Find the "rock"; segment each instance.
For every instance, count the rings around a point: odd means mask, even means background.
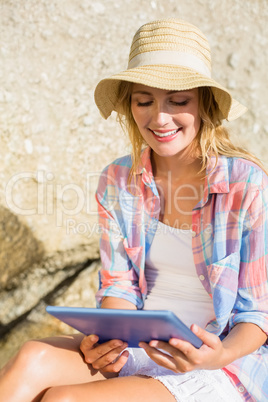
[[[51,297],[51,302],[55,305],[59,306],[86,307],[95,307],[95,294],[98,288],[98,272],[101,266],[100,261],[92,262],[89,267],[80,272],[71,285],[68,285],[61,289]]]
[[[0,285],[0,289],[6,286],[10,280],[20,273],[30,268],[34,264],[41,260],[44,253],[44,249],[42,244],[34,235],[33,231],[26,225],[20,221],[19,217],[14,214],[8,209],[1,205],[0,206]],[[1,301],[1,308],[2,306],[2,299]]]
[[[236,69],[238,67],[239,63],[239,55],[236,53],[231,53],[228,57],[228,65],[232,67],[234,69]]]
[[[21,274],[11,281],[9,285],[10,289],[1,291],[0,294],[1,303],[0,318],[0,333],[4,331],[4,327],[30,311],[40,302],[40,300],[46,297],[54,291],[58,285],[63,283],[68,278],[72,277],[88,264],[77,264],[79,265],[63,268],[54,266],[54,270],[50,263],[48,270],[45,264],[43,267],[36,267]],[[91,283],[91,279],[89,278],[87,283]]]
[[[45,309],[47,305],[57,305],[75,307],[95,307],[95,295],[98,285],[98,270],[101,263],[95,262],[79,273],[72,283],[66,283],[56,291],[54,295],[51,295],[38,303],[36,307],[27,316],[27,317],[12,328],[7,335],[0,337],[0,368],[17,352],[23,343],[30,339],[35,339],[53,336],[57,336],[75,333],[77,332],[72,328],[46,313]]]

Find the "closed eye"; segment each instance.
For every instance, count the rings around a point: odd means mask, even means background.
[[[171,101],[172,104],[178,106],[186,106],[189,102],[189,100],[184,100],[186,101],[180,102]]]
[[[185,106],[189,103],[189,99],[187,99],[184,101],[178,102],[171,100],[170,101],[171,104],[175,106]],[[152,105],[153,104],[153,100],[149,101],[143,102],[138,101],[137,104],[138,107],[147,107]]]
[[[137,106],[142,107],[144,107],[152,105],[153,102],[152,101],[148,101],[146,102],[139,102],[138,101]]]

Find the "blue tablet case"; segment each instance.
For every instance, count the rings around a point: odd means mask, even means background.
[[[202,341],[171,311],[163,310],[130,310],[86,308],[48,306],[45,311],[86,335],[95,334],[99,336],[100,343],[113,339],[119,339],[128,343],[128,347],[137,347],[140,341],[148,342],[151,340],[160,340],[167,341],[172,337],[182,339],[192,343],[197,349],[202,345]]]

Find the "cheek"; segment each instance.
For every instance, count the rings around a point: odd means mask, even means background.
[[[178,120],[181,123],[187,128],[190,130],[198,131],[198,130],[200,126],[200,120],[199,116],[196,116],[191,113],[187,113],[189,114],[185,114],[183,120],[182,118]]]
[[[143,127],[145,125],[146,119],[145,113],[141,111],[135,107],[131,107],[132,115],[136,123],[139,128]]]
[[[198,132],[200,127],[201,121],[200,115],[196,111],[191,114],[191,118],[189,120],[189,126],[192,126],[196,132]]]

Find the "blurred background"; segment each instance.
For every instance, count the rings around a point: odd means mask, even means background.
[[[247,106],[249,111],[241,118],[227,125],[235,142],[253,152],[268,166],[267,79],[268,51],[268,0],[79,0],[0,0],[0,300],[0,368],[26,339],[70,332],[69,328],[49,317],[44,311],[47,304],[94,307],[94,296],[97,286],[97,271],[99,266],[98,229],[94,194],[101,170],[114,159],[130,151],[128,140],[113,116],[106,121],[102,119],[94,102],[93,95],[95,86],[100,79],[126,68],[129,49],[134,33],[145,22],[166,17],[179,17],[197,25],[207,36],[211,45],[213,77],[229,89],[237,100]]]

